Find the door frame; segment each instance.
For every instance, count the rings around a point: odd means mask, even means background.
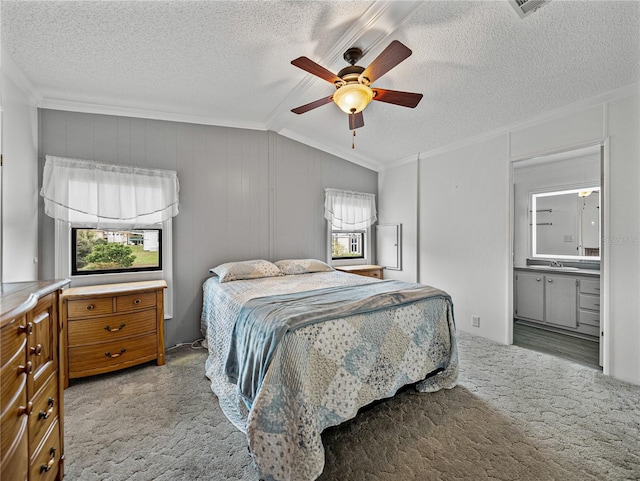
[[[509,159],[509,177],[510,181],[509,194],[510,199],[509,206],[510,217],[509,221],[511,234],[510,239],[510,256],[508,264],[510,268],[511,281],[508,290],[509,294],[508,305],[510,310],[507,334],[507,342],[513,345],[513,314],[515,281],[514,277],[515,245],[515,199],[514,166],[517,162],[525,161],[569,152],[586,148],[600,146],[600,177],[601,195],[600,218],[601,222],[600,265],[600,333],[599,345],[600,351],[600,364],[604,374],[609,374],[610,370],[611,336],[610,303],[610,266],[608,261],[610,254],[610,245],[607,241],[610,237],[610,143],[609,136],[597,140],[556,149],[523,157]]]

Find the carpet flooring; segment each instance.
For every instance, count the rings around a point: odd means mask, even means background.
[[[604,376],[599,370],[520,347],[502,345],[459,331],[460,377],[457,388],[424,395],[407,388],[391,399],[366,407],[355,419],[322,433],[326,454],[325,470],[318,481],[535,480],[581,481],[588,480],[640,480],[640,387]],[[74,380],[65,392],[65,481],[124,481],[259,480],[247,451],[245,438],[223,415],[204,375],[205,351],[185,346],[167,351],[167,365],[159,367],[152,363],[101,376]]]

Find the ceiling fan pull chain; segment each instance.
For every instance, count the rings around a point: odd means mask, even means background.
[[[355,149],[355,142],[356,130],[353,130],[353,136],[352,145],[352,149]]]

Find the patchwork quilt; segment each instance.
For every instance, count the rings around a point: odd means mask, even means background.
[[[229,381],[225,370],[235,324],[243,304],[251,299],[339,286],[380,282],[364,277],[334,271],[220,283],[215,277],[205,281],[202,323],[209,348],[205,369],[221,407],[231,422],[247,436],[249,448],[262,479],[269,481],[312,481],[321,474],[324,464],[324,451],[320,435],[325,428],[339,424],[355,416],[359,408],[379,399],[390,397],[406,384],[415,384],[418,391],[429,392],[456,386],[458,372],[458,361],[452,303],[448,296],[436,296],[412,302],[310,324],[286,332],[271,355],[269,364],[252,403],[246,403],[237,385]]]

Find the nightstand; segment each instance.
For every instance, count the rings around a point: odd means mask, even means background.
[[[125,368],[153,360],[157,360],[157,365],[165,365],[164,336],[164,299],[163,295],[166,284],[165,280],[148,281],[78,287],[66,289],[61,294],[61,314],[66,330],[66,362],[64,368],[66,388],[70,379],[109,372]]]
[[[339,266],[335,267],[336,270],[368,277],[371,277],[379,279],[383,279],[383,267],[376,265],[354,265],[350,266]]]

